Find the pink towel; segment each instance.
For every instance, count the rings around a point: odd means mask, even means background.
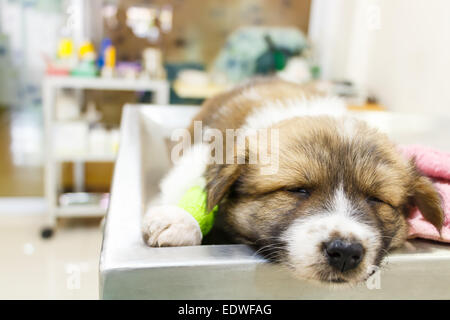
[[[428,239],[450,243],[450,153],[443,152],[427,147],[415,145],[410,145],[406,146],[400,146],[400,150],[406,157],[410,158],[415,157],[417,168],[425,175],[432,179],[435,187],[440,194],[443,200],[443,206],[445,217],[444,223],[441,232],[441,238],[435,227],[425,219],[417,208],[413,209],[408,220],[410,227],[409,234],[409,238],[421,238]]]

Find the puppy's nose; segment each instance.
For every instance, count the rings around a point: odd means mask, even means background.
[[[356,242],[349,242],[338,239],[325,243],[325,252],[328,259],[329,264],[333,267],[337,269],[342,272],[356,268],[362,260],[364,253],[363,247],[360,243]]]

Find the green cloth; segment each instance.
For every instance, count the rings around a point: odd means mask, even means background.
[[[215,215],[218,210],[218,205],[216,205],[208,214],[207,209],[207,196],[206,192],[202,187],[198,186],[194,186],[189,189],[183,196],[178,205],[181,208],[185,210],[191,214],[199,224],[201,231],[204,237],[212,228],[215,220]]]

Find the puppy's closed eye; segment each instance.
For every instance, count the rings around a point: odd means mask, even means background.
[[[386,202],[377,197],[373,196],[369,196],[367,199],[368,203],[373,205],[382,204],[387,204]]]
[[[311,195],[311,191],[309,189],[301,187],[296,187],[292,188],[288,188],[285,190],[292,194],[306,198],[310,196]]]
[[[382,205],[386,205],[390,207],[395,210],[397,209],[397,207],[387,201],[375,196],[368,196],[366,199],[367,202],[373,207],[381,206]]]

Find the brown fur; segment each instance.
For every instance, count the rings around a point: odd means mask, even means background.
[[[219,214],[226,230],[238,241],[260,247],[272,244],[278,245],[277,250],[268,251],[268,257],[280,262],[286,257],[279,237],[294,220],[326,208],[333,193],[339,184],[343,184],[346,195],[357,205],[360,218],[379,229],[384,240],[376,262],[379,263],[388,249],[402,245],[406,241],[408,228],[406,220],[411,205],[417,205],[426,218],[438,229],[442,227],[443,213],[438,194],[427,178],[420,175],[414,164],[403,159],[387,136],[359,121],[353,123],[351,133],[346,134],[343,121],[325,116],[299,117],[280,122],[272,128],[279,129],[279,171],[273,175],[261,175],[259,164],[248,164],[210,165],[206,174],[207,181],[208,209],[220,203]],[[202,120],[204,125],[222,130],[241,127],[250,113],[262,104],[247,97],[244,93],[251,88],[265,101],[310,96],[299,86],[280,81],[269,80],[243,87],[207,101],[195,120]],[[308,190],[310,194],[304,195],[289,191],[300,187]],[[234,156],[248,158],[249,153],[258,152],[247,148],[245,154]]]

